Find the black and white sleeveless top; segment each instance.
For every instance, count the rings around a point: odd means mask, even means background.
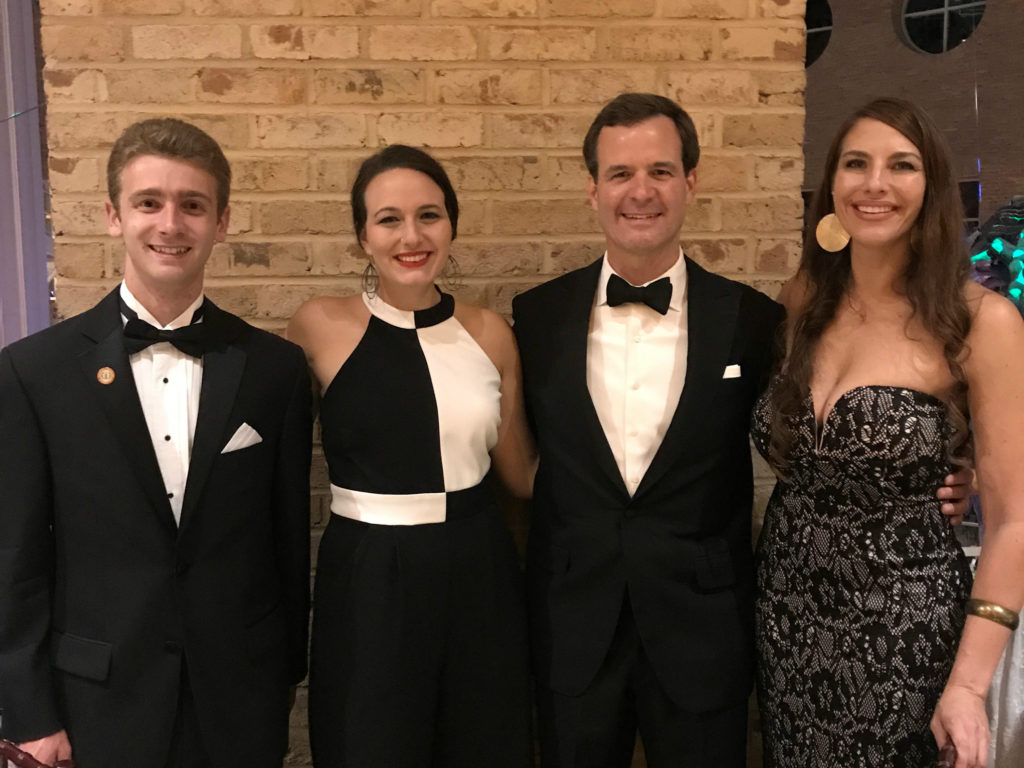
[[[447,518],[451,494],[479,485],[490,468],[489,452],[496,442],[500,420],[500,375],[493,362],[454,316],[454,298],[441,292],[439,303],[425,310],[405,311],[388,305],[377,296],[362,295],[371,317],[364,336],[324,392],[320,412],[323,448],[327,459],[332,493],[332,513],[374,524],[408,525],[442,522]]]

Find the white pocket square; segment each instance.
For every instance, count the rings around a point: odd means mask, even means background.
[[[223,454],[243,449],[257,444],[262,442],[262,438],[257,431],[246,423],[242,423],[230,439],[221,452]]]
[[[730,364],[725,367],[722,378],[725,379],[737,378],[741,377],[741,366],[738,364]]]

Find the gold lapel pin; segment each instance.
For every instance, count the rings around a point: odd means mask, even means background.
[[[108,385],[114,382],[115,378],[115,371],[111,368],[106,366],[98,369],[96,376],[98,382],[104,385]]]

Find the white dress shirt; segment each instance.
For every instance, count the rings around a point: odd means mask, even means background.
[[[176,521],[180,523],[180,518],[198,412],[202,378],[202,359],[190,356],[167,342],[159,342],[129,356],[133,377],[154,448],[167,495]],[[122,281],[120,294],[126,305],[137,313],[139,318],[157,328],[174,329],[189,325],[194,313],[203,302],[202,294],[180,315],[164,327],[138,301]]]
[[[608,279],[614,272],[605,255],[591,316],[587,355],[587,384],[596,411],[628,492],[634,495],[664,438],[679,401],[685,381],[688,342],[685,262],[680,249],[680,256],[673,266],[657,279],[668,277],[672,284],[672,294],[668,311],[664,316],[642,303],[629,303],[614,307],[608,305],[606,296]]]

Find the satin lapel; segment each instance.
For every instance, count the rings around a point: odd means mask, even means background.
[[[585,445],[590,446],[597,464],[624,496],[629,496],[590,395],[587,383],[587,355],[591,313],[603,262],[599,260],[579,273],[577,280],[566,284],[565,317],[558,346],[564,356],[564,374],[565,391],[560,400],[577,415],[581,425],[580,434],[584,437]]]
[[[207,301],[203,323],[210,323],[209,337],[214,340],[203,356],[203,372],[199,407],[180,522],[181,530],[185,529],[201,496],[214,461],[226,443],[225,433],[246,363],[246,354],[239,346],[232,344],[234,333],[232,318]]]
[[[739,291],[728,283],[715,280],[703,269],[687,258],[687,318],[688,322],[687,367],[683,392],[664,439],[633,498],[638,498],[650,489],[678,461],[681,454],[688,446],[700,446],[699,424],[706,409],[714,407],[714,397],[721,380],[731,348],[738,309]]]
[[[176,526],[133,377],[127,353],[122,340],[122,324],[115,291],[89,312],[83,320],[83,334],[96,343],[79,356],[79,362],[88,388],[94,395],[105,415],[122,449],[126,460],[163,525],[172,533],[176,532]],[[99,382],[98,373],[103,369],[113,370],[113,380],[106,384]]]

